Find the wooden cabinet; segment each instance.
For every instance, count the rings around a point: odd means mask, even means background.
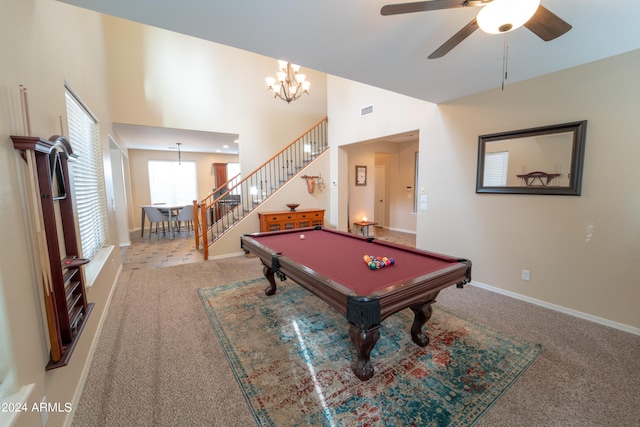
[[[31,175],[28,198],[34,212],[33,230],[37,243],[40,269],[37,276],[42,278],[42,284],[50,344],[50,361],[45,369],[52,369],[67,365],[93,307],[87,300],[82,266],[90,261],[78,258],[79,254],[72,198],[69,189],[68,159],[74,157],[68,140],[63,137],[53,137],[49,141],[35,137],[12,136],[14,148],[19,150],[27,166],[27,174]]]
[[[258,213],[260,224],[260,232],[285,230],[309,227],[318,226],[324,226],[324,209],[309,209],[305,210],[288,211],[272,212],[262,212]]]

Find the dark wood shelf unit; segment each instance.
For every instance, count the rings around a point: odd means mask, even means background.
[[[30,150],[34,153],[37,176],[37,190],[40,201],[48,259],[41,259],[40,263],[47,264],[50,269],[51,280],[50,285],[43,279],[43,289],[51,350],[51,358],[46,367],[47,370],[67,365],[93,307],[93,303],[88,303],[82,267],[90,261],[80,258],[75,223],[73,202],[69,189],[69,181],[68,161],[74,157],[69,141],[65,137],[55,136],[47,140],[35,137],[11,136],[15,149],[20,150],[22,158],[26,161]]]

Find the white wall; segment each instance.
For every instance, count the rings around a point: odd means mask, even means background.
[[[416,130],[422,127],[426,117],[437,114],[437,105],[333,76],[328,76],[328,96],[329,138],[330,146],[334,148],[331,153],[331,223],[341,230],[347,230],[350,223],[365,211],[373,213],[373,186],[355,187],[353,175],[355,165],[359,164],[368,166],[369,176],[373,177],[376,152],[396,152],[397,147],[377,143],[367,148],[361,144],[350,146],[355,143],[368,142],[382,137]],[[374,105],[374,114],[360,118],[360,108],[369,105]],[[422,141],[422,131],[419,137]],[[373,217],[372,213],[366,217]]]
[[[100,18],[98,14],[50,0],[10,1],[2,0],[0,20],[0,103],[0,193],[2,198],[1,213],[6,220],[0,222],[0,290],[6,306],[4,315],[11,328],[7,348],[16,364],[16,385],[34,384],[27,404],[39,403],[45,395],[49,403],[75,403],[82,380],[88,366],[92,347],[97,339],[97,329],[104,314],[107,301],[120,266],[120,253],[116,246],[88,293],[88,300],[95,303],[95,307],[78,342],[69,365],[52,371],[43,370],[49,359],[49,345],[42,299],[41,281],[36,273],[38,269],[26,183],[25,163],[14,148],[8,135],[25,135],[20,106],[19,84],[28,88],[32,135],[47,138],[60,132],[60,115],[66,124],[64,84],[67,80],[99,119],[106,175],[111,174],[108,134],[112,129],[108,103],[105,52]],[[19,414],[16,426],[40,426],[40,416],[36,411]],[[109,209],[110,243],[117,244],[118,240],[114,213]],[[49,413],[49,425],[63,425],[68,413]],[[113,187],[109,179],[106,184],[108,200],[113,196]]]
[[[350,144],[413,129],[420,129],[419,191],[423,186],[428,197],[428,210],[417,214],[417,247],[472,259],[474,281],[579,312],[623,328],[638,329],[640,325],[640,288],[634,283],[640,272],[640,204],[634,176],[640,152],[639,133],[636,123],[640,113],[640,86],[636,81],[640,71],[640,50],[506,87],[504,91],[497,90],[438,106],[334,77],[328,78],[330,137],[332,147],[332,179],[344,180],[352,161]],[[581,120],[588,120],[582,197],[475,194],[475,186],[478,135]],[[332,220],[346,230],[348,186],[331,187]],[[376,114],[361,120],[357,113],[362,106],[374,103]],[[520,280],[522,269],[531,270],[531,281]],[[364,206],[373,205],[368,193],[359,203]]]

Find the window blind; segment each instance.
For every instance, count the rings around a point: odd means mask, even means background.
[[[77,218],[82,254],[83,258],[92,258],[96,253],[106,242],[108,231],[108,222],[102,156],[98,124],[95,118],[73,92],[67,86],[66,99],[70,142],[74,153],[79,156],[73,163],[72,168],[74,184],[75,207],[77,212]]]
[[[483,184],[485,186],[503,186],[507,184],[507,174],[508,168],[509,154],[508,150],[503,152],[497,152],[487,153],[485,157]]]

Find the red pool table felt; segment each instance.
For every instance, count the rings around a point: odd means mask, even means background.
[[[325,229],[304,229],[284,233],[278,232],[273,234],[265,233],[250,236],[273,251],[277,252],[350,289],[357,295],[368,296],[378,291],[436,271],[458,261],[458,259],[444,255],[416,250],[375,239],[371,241],[365,237],[335,232]],[[372,270],[362,259],[366,255],[394,258],[394,265]],[[304,239],[299,238],[304,235]]]

